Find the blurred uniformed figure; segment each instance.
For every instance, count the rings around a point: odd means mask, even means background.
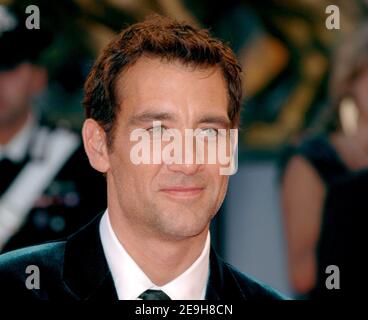
[[[26,14],[16,14],[8,8],[0,5],[0,253],[9,250],[62,237],[73,232],[91,219],[91,214],[96,214],[106,208],[104,178],[91,168],[83,149],[79,135],[67,129],[46,124],[32,107],[32,101],[47,87],[47,70],[36,63],[43,49],[51,42],[51,37],[42,27],[42,20],[40,29],[27,29],[25,25]]]

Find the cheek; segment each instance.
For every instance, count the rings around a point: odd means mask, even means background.
[[[152,183],[159,169],[157,165],[141,164],[136,165],[131,161],[129,156],[129,152],[121,152],[119,156],[115,158],[112,163],[112,169],[114,176],[117,176],[120,186],[124,191],[136,196],[138,194],[143,195],[149,193],[152,188]]]
[[[228,176],[224,176],[217,173],[216,175],[212,177],[213,181],[213,186],[212,193],[210,196],[210,201],[215,211],[217,212],[222,204],[225,197],[228,184]]]
[[[221,166],[217,165],[212,165],[214,166],[207,166],[210,167],[208,171],[209,173],[209,179],[208,184],[211,188],[214,194],[214,197],[221,197],[225,190],[226,191],[228,179],[228,176],[222,175],[221,176],[219,172]]]
[[[368,113],[368,89],[367,87],[367,91],[363,92],[361,92],[361,93],[358,99],[359,99],[359,104],[366,114]]]
[[[225,196],[224,195],[226,192],[228,185],[228,177],[226,176],[221,176],[221,187],[220,192],[221,196]]]
[[[356,97],[359,108],[361,109],[363,113],[367,114],[368,112],[368,86],[367,81],[368,83],[368,76],[367,78],[366,76],[365,81],[361,80],[359,82],[356,86],[355,89],[355,97]]]
[[[10,81],[7,83],[3,85],[5,86],[2,86],[2,93],[9,103],[10,103],[14,106],[21,105],[21,104],[29,99],[29,93],[27,87],[27,86],[24,82]]]

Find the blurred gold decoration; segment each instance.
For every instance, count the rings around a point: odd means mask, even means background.
[[[0,5],[6,5],[7,6],[13,3],[13,1],[11,0],[0,0]]]
[[[320,54],[316,51],[312,51],[308,55],[304,57],[300,64],[302,66],[301,70],[302,80],[287,99],[277,119],[274,123],[270,124],[257,123],[250,126],[245,137],[245,143],[252,148],[276,148],[283,144],[290,135],[302,128],[305,115],[308,109],[311,104],[318,86],[327,68],[327,60]]]
[[[157,0],[157,2],[160,6],[162,8],[162,12],[163,14],[177,19],[180,20],[186,21],[196,26],[199,26],[200,24],[195,18],[189,10],[183,5],[182,1],[178,0]]]
[[[83,10],[85,12],[93,16],[104,16],[104,11],[106,10],[106,6],[110,6],[130,17],[134,17],[134,20],[138,21],[143,19],[148,15],[154,12],[167,15],[178,19],[187,21],[195,25],[199,25],[199,23],[194,17],[189,10],[186,9],[180,0],[158,0],[154,1],[144,0],[108,0],[104,1],[86,0],[74,0]],[[92,47],[97,54],[111,39],[115,33],[107,26],[102,23],[89,19],[82,19],[82,23],[86,28],[91,40]],[[120,28],[124,27],[123,20]]]
[[[312,82],[320,80],[325,72],[326,72],[328,63],[326,57],[324,56],[319,52],[313,49],[310,53],[305,56],[301,62],[301,72],[304,77],[308,80]]]
[[[96,22],[90,21],[88,21],[87,33],[88,33],[90,40],[89,42],[91,47],[93,51],[97,54],[107,45],[116,34],[115,32],[114,32],[109,28],[102,24]]]
[[[150,1],[146,0],[106,0],[106,2],[122,10],[132,14],[139,11],[144,11],[145,9],[143,8],[150,8]]]
[[[288,39],[290,41],[297,47],[302,48],[309,45],[312,41],[312,36],[311,31],[307,23],[301,19],[293,18],[278,17],[274,19],[278,26]]]
[[[96,14],[100,13],[101,7],[97,1],[93,0],[74,0],[76,4],[80,7],[86,12],[92,12]]]
[[[126,13],[131,16],[132,16],[137,20],[142,20],[146,16],[154,11],[155,11],[156,6],[155,5],[152,1],[146,0],[106,0],[106,2]]]
[[[296,83],[294,89],[286,96],[278,115],[272,123],[258,121],[254,123],[250,123],[244,132],[242,140],[246,146],[254,150],[276,150],[280,147],[291,137],[302,130],[305,126],[306,116],[316,97],[327,75],[330,57],[327,50],[332,49],[344,34],[348,34],[358,24],[362,17],[357,1],[346,2],[337,0],[335,4],[340,8],[340,14],[341,30],[329,30],[325,27],[326,7],[332,4],[328,0],[284,0],[278,1],[273,1],[275,7],[283,7],[285,13],[289,8],[290,14],[280,15],[271,13],[268,17],[282,35],[282,39],[298,53],[293,57],[299,79]],[[254,40],[246,46],[245,50],[241,52],[240,58],[245,70],[245,86],[247,97],[251,97],[256,93],[261,92],[284,68],[290,59],[289,52],[285,54],[276,47],[265,54],[266,49],[259,49],[257,54],[257,44]],[[278,66],[279,70],[268,67],[268,55],[275,55],[272,66]],[[280,48],[285,48],[284,43],[280,43]],[[353,113],[350,107],[349,118]],[[258,60],[263,62],[254,64]],[[260,64],[262,68],[257,69]],[[265,57],[265,62],[261,61]],[[297,13],[301,13],[300,17]]]
[[[299,84],[287,99],[283,108],[276,122],[271,124],[267,124],[258,122],[250,126],[244,138],[247,145],[255,149],[261,149],[265,148],[272,149],[278,148],[290,135],[301,127],[304,120],[304,116],[312,100],[313,94],[316,88],[308,82],[304,82]]]
[[[252,96],[266,86],[287,64],[289,57],[287,50],[280,41],[273,37],[266,35],[254,39],[251,43],[241,50],[239,56],[239,60],[244,69],[243,78],[244,76],[243,82],[244,90],[248,98]]]

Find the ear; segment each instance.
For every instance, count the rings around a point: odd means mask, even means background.
[[[90,119],[85,120],[82,130],[82,134],[84,146],[86,152],[90,163],[93,168],[103,173],[106,173],[110,167],[106,139],[106,135],[102,127],[94,120],[89,118]]]

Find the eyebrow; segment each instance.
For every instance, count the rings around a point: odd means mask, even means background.
[[[133,116],[129,121],[130,124],[134,125],[147,122],[160,121],[168,120],[173,122],[177,117],[173,113],[167,112],[162,112],[146,111],[148,112],[143,112]],[[226,128],[230,126],[231,122],[229,118],[225,116],[213,115],[206,115],[199,119],[198,123],[201,124],[201,123],[216,124],[220,125]]]
[[[145,122],[159,121],[168,120],[175,120],[175,115],[171,113],[167,112],[143,112],[141,113],[136,115],[132,117],[129,121],[130,124],[137,124]]]
[[[230,126],[231,122],[229,118],[224,116],[208,115],[203,117],[199,120],[199,123],[205,123],[218,124],[227,128],[228,127]]]

